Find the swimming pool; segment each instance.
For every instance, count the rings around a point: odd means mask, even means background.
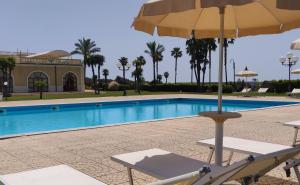
[[[104,102],[73,104],[51,105],[34,106],[10,107],[0,108],[0,137],[6,137],[27,134],[50,132],[103,126],[129,123],[163,119],[176,118],[181,117],[194,116],[201,112],[217,110],[217,100],[211,99],[201,99],[179,98],[173,99],[164,99],[144,100],[124,101]],[[238,111],[272,107],[296,104],[295,102],[261,101],[231,100],[223,100],[223,111]]]

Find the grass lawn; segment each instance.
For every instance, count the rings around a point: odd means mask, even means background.
[[[43,99],[56,99],[77,98],[81,98],[100,97],[119,96],[123,96],[123,91],[106,91],[108,92],[104,92],[99,95],[92,93],[44,93],[43,95]],[[15,94],[11,97],[7,97],[7,101],[11,101],[32,100],[39,100],[39,94],[37,93],[35,94],[21,95],[17,95]],[[158,92],[142,91],[141,95],[149,95],[168,94],[177,94],[180,92]],[[254,96],[286,96],[286,94],[267,93],[265,94],[252,93],[249,95]],[[128,90],[130,91],[127,91],[127,95],[130,96],[139,95],[139,94],[132,90]],[[230,93],[226,94],[223,95],[227,96],[242,96],[242,94],[240,93]],[[217,93],[202,93],[200,94],[207,95],[217,95]],[[196,94],[194,93],[186,93],[189,94]]]
[[[108,91],[104,92],[100,92],[102,93],[100,95],[93,93],[48,93],[44,93],[43,95],[43,99],[58,99],[77,98],[81,98],[100,97],[119,96],[123,96],[123,91]],[[7,98],[7,101],[12,101],[31,100],[39,100],[39,94],[37,93],[33,93],[35,94],[21,95],[15,94],[12,96]],[[177,94],[177,92],[155,92],[143,91],[142,90],[141,95],[147,95],[166,94]],[[130,96],[139,95],[139,94],[132,90],[128,90],[130,91],[127,91],[127,95]]]

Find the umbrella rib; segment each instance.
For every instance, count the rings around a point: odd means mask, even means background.
[[[197,18],[193,27],[194,30],[196,30],[196,27],[204,10],[202,7],[201,10]]]
[[[234,17],[236,24],[236,35],[235,33],[236,37],[236,39],[239,35],[239,27],[237,18],[235,9],[232,5],[232,8],[234,13]]]
[[[166,14],[159,22],[156,27],[160,26],[160,25],[166,18],[169,14]]]
[[[258,2],[268,13],[272,15],[273,19],[274,17],[278,23],[281,24],[280,29],[281,30],[282,29],[282,25],[283,25],[279,19],[264,5],[261,1],[258,1]]]

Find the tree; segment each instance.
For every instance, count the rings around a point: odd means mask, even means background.
[[[105,79],[105,83],[107,86],[108,82],[107,84],[107,78],[109,75],[109,70],[107,69],[103,69],[102,73]]]
[[[159,84],[163,82],[161,82],[162,80],[162,75],[158,74],[157,76],[157,80]]]
[[[46,82],[43,81],[43,80],[39,80],[35,82],[35,86],[37,87],[39,92],[40,92],[40,99],[43,99],[43,93],[44,89],[47,85]]]
[[[216,50],[217,48],[216,40],[213,38],[207,39],[208,41],[208,54],[209,58],[208,56],[209,66],[209,84],[211,84],[211,62],[212,64],[211,52]]]
[[[191,74],[191,83],[193,83],[193,77],[195,65],[195,61],[194,60],[190,60],[190,64]]]
[[[11,83],[12,75],[12,71],[16,65],[15,62],[15,58],[11,57],[1,57],[0,60],[0,69],[2,73],[2,82],[8,82],[8,85],[5,85],[3,89],[3,93],[4,97],[7,97],[9,92],[7,88],[9,88],[13,85]]]
[[[208,45],[205,39],[195,39],[194,35],[194,31],[193,33],[193,38],[187,40],[186,44],[187,48],[186,47],[187,55],[188,53],[191,57],[191,63],[195,63],[194,71],[197,82],[197,87],[199,93],[201,90],[201,78],[200,78],[202,67],[201,65],[206,61],[208,49]]]
[[[126,79],[125,74],[128,69],[129,71],[129,67],[130,68],[128,64],[129,64],[128,62],[128,58],[124,57],[122,57],[117,61],[119,62],[119,66],[118,67],[123,73],[123,84],[127,83],[126,82]]]
[[[178,58],[182,57],[182,52],[179,47],[175,47],[171,52],[171,57],[172,55],[175,59],[175,85],[177,82],[177,66]]]
[[[228,76],[227,69],[228,49],[229,45],[231,44],[233,45],[235,40],[234,39],[230,39],[224,38],[224,60],[225,76],[226,85],[228,82]]]
[[[154,41],[155,42],[149,42],[146,44],[148,49],[149,50],[145,50],[145,53],[149,55],[152,59],[153,65],[153,82],[156,83],[156,77],[158,73],[158,62],[163,60],[163,55],[162,55],[165,50],[164,46],[160,44],[158,44]]]
[[[96,43],[90,39],[85,39],[84,36],[81,40],[80,38],[76,44],[75,42],[75,50],[70,54],[79,54],[83,56],[84,72],[84,77],[86,77],[86,68],[88,64],[88,58],[93,54],[100,52],[101,49],[97,47],[96,48]]]
[[[166,83],[167,85],[168,82],[169,72],[164,72],[164,76],[166,80],[165,84]]]
[[[100,92],[100,82],[101,78],[100,74],[101,70],[101,65],[102,67],[105,61],[105,57],[103,55],[97,54],[92,54],[88,59],[88,65],[92,67],[93,78],[93,85],[95,92],[95,93],[99,94]],[[96,66],[98,70],[97,73],[99,75],[95,75],[95,68]]]
[[[142,56],[140,56],[132,62],[133,64],[134,67],[135,65],[135,70],[133,71],[132,76],[134,76],[135,82],[135,87],[136,91],[139,91],[140,93],[140,81],[139,81],[141,77],[141,76],[138,75],[142,75],[142,65],[143,67],[146,63],[146,61],[144,57]]]

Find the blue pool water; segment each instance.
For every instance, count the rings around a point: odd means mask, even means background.
[[[138,122],[150,120],[154,120],[197,115],[200,112],[217,110],[217,100],[197,99],[187,99],[180,98],[176,99],[150,100],[127,101],[93,103],[75,104],[55,105],[40,106],[20,107],[14,107],[0,108],[0,137],[33,133],[57,131],[60,130],[77,129],[87,127],[92,127],[108,125],[121,124],[131,122]],[[296,104],[292,102],[258,101],[223,100],[223,111],[237,111],[253,109]]]

